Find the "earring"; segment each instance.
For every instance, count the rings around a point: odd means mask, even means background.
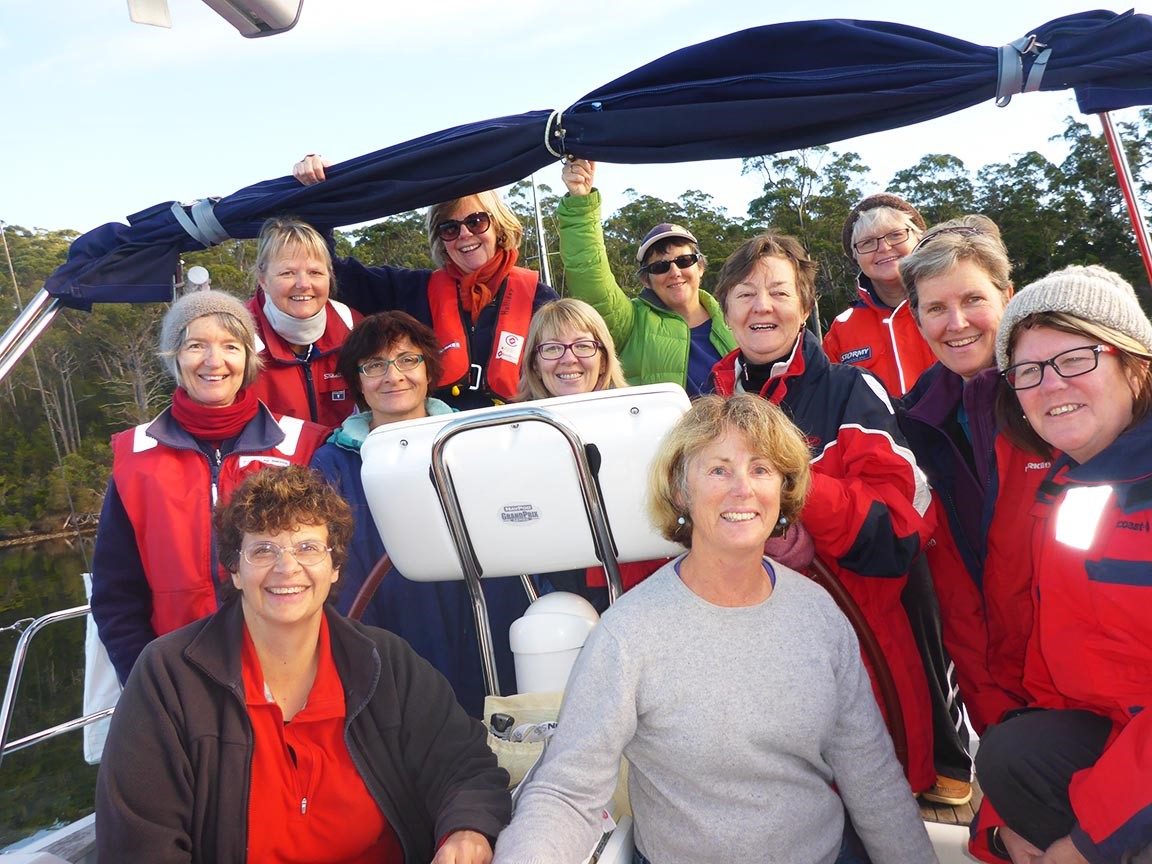
[[[687,520],[686,520],[685,516],[682,516],[678,517],[677,521],[679,525],[685,525]]]
[[[780,527],[785,527],[789,524],[789,520],[784,516],[780,516],[777,523]]]

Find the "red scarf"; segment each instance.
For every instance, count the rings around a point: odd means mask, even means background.
[[[482,309],[491,303],[518,259],[518,249],[497,249],[493,257],[480,268],[466,275],[450,258],[444,265],[444,270],[458,282],[461,306],[470,316],[474,325]]]
[[[260,404],[253,390],[249,388],[240,389],[231,405],[224,407],[208,407],[194,401],[183,387],[178,387],[174,393],[172,405],[172,416],[183,428],[196,438],[209,441],[221,441],[237,436],[256,415]]]

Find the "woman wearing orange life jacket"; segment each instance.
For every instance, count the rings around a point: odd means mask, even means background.
[[[459,411],[511,401],[517,393],[529,324],[534,311],[557,296],[553,289],[540,281],[537,272],[516,266],[523,232],[518,220],[495,191],[488,190],[431,206],[426,219],[431,256],[438,270],[415,270],[386,266],[368,266],[348,257],[334,260],[341,298],[365,315],[388,310],[405,311],[434,330],[440,343],[443,372],[433,395]],[[305,186],[324,181],[329,163],[313,153],[294,165],[293,175]]]

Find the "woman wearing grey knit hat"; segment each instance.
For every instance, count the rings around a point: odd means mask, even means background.
[[[1112,862],[1147,860],[1152,836],[1152,711],[1141,711],[1152,703],[1152,548],[1147,537],[1152,525],[1152,323],[1141,308],[1131,285],[1105,267],[1075,266],[1053,273],[1021,291],[1007,306],[998,332],[997,359],[1006,387],[998,404],[1002,430],[1015,444],[1034,453],[1047,474],[1029,510],[1008,513],[998,506],[993,522],[1009,519],[1024,548],[1034,607],[1024,667],[1028,709],[988,730],[975,760],[981,784],[1004,824],[995,836],[1013,861]]]
[[[162,322],[158,356],[177,383],[172,404],[153,420],[113,436],[113,467],[100,518],[93,563],[92,612],[101,637],[122,683],[146,643],[216,610],[216,588],[224,576],[215,557],[210,517],[213,504],[226,499],[245,476],[268,465],[306,464],[327,433],[326,427],[274,414],[258,400],[252,387],[259,370],[253,318],[239,300],[219,290],[188,293],[171,305]]]

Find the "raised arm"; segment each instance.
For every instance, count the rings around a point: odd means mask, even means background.
[[[302,184],[308,186],[318,184],[326,179],[326,170],[332,163],[317,154],[308,154],[293,166],[292,175]]]
[[[561,175],[570,194],[561,199],[557,209],[561,258],[564,264],[568,295],[590,303],[604,318],[616,344],[618,353],[622,353],[632,334],[634,321],[632,303],[616,281],[609,266],[602,225],[600,193],[594,189],[595,163],[577,159],[566,164]]]

